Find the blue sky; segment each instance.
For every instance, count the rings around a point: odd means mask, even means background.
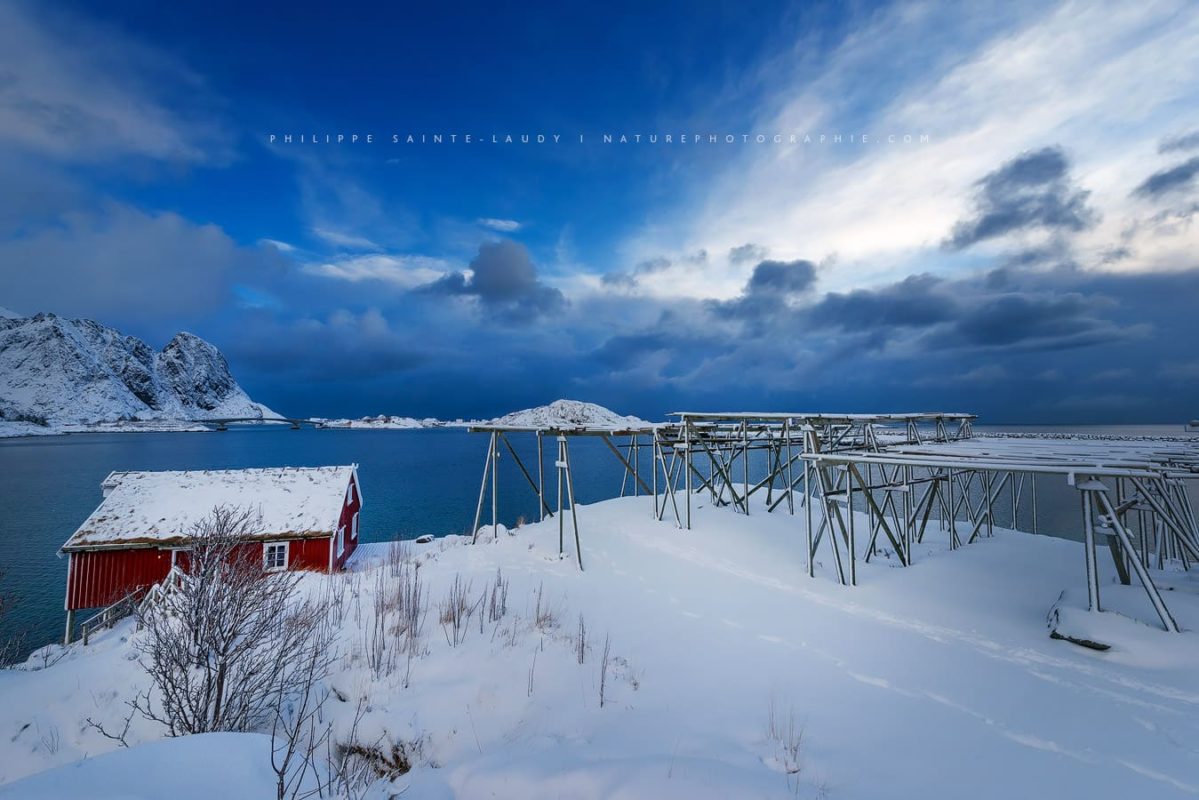
[[[993,421],[1180,421],[1199,415],[1199,354],[1195,353],[1199,179],[1199,13],[1189,2],[1129,4],[731,3],[481,5],[464,7],[267,4],[38,4],[0,0],[0,266],[0,306],[94,318],[160,345],[181,328],[217,343],[252,396],[289,414],[490,415],[568,395],[651,416],[682,406],[808,410],[972,410]],[[310,135],[374,137],[373,143],[299,143]],[[405,142],[440,133],[443,144]]]

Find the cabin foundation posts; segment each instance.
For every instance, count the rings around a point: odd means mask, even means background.
[[[75,619],[75,610],[69,608],[66,612],[66,620],[63,644],[66,645],[70,645],[72,641]]]

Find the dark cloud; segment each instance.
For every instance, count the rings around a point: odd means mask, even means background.
[[[652,329],[632,334],[612,336],[593,351],[592,356],[597,362],[608,367],[625,367],[638,363],[647,355],[657,352],[671,351],[676,348],[678,339],[667,330],[661,329]]]
[[[708,254],[706,250],[702,249],[676,260],[660,256],[640,262],[630,270],[621,270],[605,273],[601,278],[602,283],[608,286],[616,288],[633,289],[638,285],[638,279],[643,276],[662,272],[677,264],[686,265],[690,264],[697,265],[706,263],[708,259]]]
[[[1199,129],[1188,133],[1182,134],[1164,139],[1159,145],[1158,152],[1163,154],[1171,152],[1187,151],[1199,148]]]
[[[1134,194],[1142,197],[1153,198],[1171,192],[1187,188],[1199,173],[1199,155],[1172,167],[1155,173],[1148,178],[1134,190]]]
[[[237,322],[239,336],[230,338],[222,349],[237,365],[247,367],[273,380],[278,378],[316,382],[326,379],[333,372],[345,378],[363,381],[411,370],[429,361],[430,352],[419,346],[405,330],[394,328],[379,310],[371,308],[361,313],[337,311],[322,319],[308,317],[292,320],[282,320],[266,313],[248,313]]]
[[[800,260],[785,262],[766,260],[757,264],[745,290],[745,294],[754,296],[775,295],[791,296],[805,292],[813,287],[816,277],[815,265],[811,261]]]
[[[1089,192],[1073,188],[1069,178],[1068,162],[1061,148],[1049,147],[1024,154],[1010,161],[978,182],[974,216],[955,224],[951,237],[943,243],[947,249],[960,250],[985,240],[1028,229],[1041,229],[1056,232],[1074,232],[1086,229],[1095,223],[1096,215],[1086,204]]]
[[[816,267],[812,262],[804,260],[786,261],[765,260],[757,265],[738,298],[727,301],[714,301],[708,304],[710,309],[719,316],[762,323],[786,311],[793,300],[807,293],[814,287],[816,279]]]
[[[508,322],[525,323],[534,321],[542,315],[559,310],[567,304],[562,292],[541,282],[527,249],[521,244],[509,240],[482,244],[478,254],[470,265],[471,273],[469,277],[463,272],[453,272],[425,287],[423,291],[438,294],[476,296],[484,310]]]
[[[65,214],[58,225],[47,225],[34,233],[0,240],[0,272],[4,277],[4,301],[31,312],[45,310],[72,316],[85,316],[131,324],[145,332],[147,324],[171,325],[221,310],[233,301],[235,284],[271,281],[286,272],[286,259],[273,248],[240,246],[216,225],[197,225],[171,212],[149,214],[124,205],[111,204],[98,211]]]
[[[1102,345],[1146,336],[1152,327],[1153,314],[1139,302],[1133,319],[1123,312],[1118,297],[1133,291],[1137,280],[1131,277],[1124,286],[1100,286],[1088,273],[1070,266],[1052,270],[1022,269],[1008,266],[974,277],[951,281],[921,274],[881,288],[829,294],[802,313],[802,326],[811,331],[831,330],[851,338],[859,348],[902,350],[909,353],[960,350],[1048,351]]]
[[[836,328],[847,331],[859,331],[883,328],[926,327],[952,319],[957,312],[957,300],[943,289],[943,281],[930,275],[921,274],[908,277],[897,283],[873,290],[856,290],[846,293],[829,293],[819,302],[806,310],[805,319],[814,326]]]
[[[1104,297],[1073,292],[1064,294],[1011,293],[981,298],[970,305],[952,327],[954,344],[969,346],[992,347],[1024,346],[1045,349],[1064,349],[1098,344],[1135,334],[1102,318],[1102,309],[1111,303]]]
[[[767,248],[751,243],[747,243],[730,249],[728,256],[730,262],[735,265],[765,259],[767,254]]]

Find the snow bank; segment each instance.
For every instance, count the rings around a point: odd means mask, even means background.
[[[275,798],[275,775],[270,766],[270,736],[258,734],[211,733],[152,742],[82,760],[0,787],[0,800],[61,800],[65,798],[89,798],[93,800],[210,800],[217,797],[238,798]]]
[[[634,416],[623,416],[596,404],[575,400],[561,399],[544,406],[514,412],[491,420],[489,424],[517,427],[579,427],[620,428],[643,427],[651,423]]]
[[[622,798],[834,797],[839,798],[1187,797],[1199,792],[1199,623],[1199,584],[1188,576],[1166,575],[1168,604],[1187,633],[1171,634],[1152,628],[1152,610],[1104,572],[1103,597],[1124,616],[1083,614],[1068,593],[1064,607],[1105,628],[1133,626],[1101,653],[1049,638],[1045,617],[1066,588],[1083,586],[1083,550],[1077,542],[1004,531],[950,553],[933,525],[908,569],[884,554],[859,567],[859,587],[837,585],[823,550],[814,580],[805,571],[803,514],[736,514],[695,495],[693,530],[651,520],[651,499],[629,497],[578,507],[586,571],[559,557],[557,520],[526,525],[472,547],[463,536],[408,546],[431,601],[422,655],[392,674],[377,676],[361,661],[377,582],[388,570],[388,548],[362,545],[343,581],[349,600],[334,685],[345,697],[368,696],[371,706],[361,725],[369,736],[413,746],[415,769],[376,790],[375,797]],[[135,664],[134,631],[127,621],[43,670],[0,672],[0,784],[115,748],[85,723],[87,716],[119,728],[126,698],[144,679]],[[507,613],[497,622],[475,618],[455,647],[436,610],[457,579],[477,599],[500,570],[509,585]],[[227,770],[215,760],[212,796],[235,797],[247,764]],[[139,721],[130,732],[133,743],[161,738],[161,731]],[[354,707],[336,702],[328,713],[343,723]],[[329,579],[313,573],[304,585],[315,592]],[[578,656],[580,616],[585,628],[582,664]],[[610,644],[608,670],[602,668],[605,638]],[[131,792],[142,777],[130,771]]]

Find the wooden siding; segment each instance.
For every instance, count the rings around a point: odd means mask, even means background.
[[[171,554],[169,550],[151,549],[120,550],[76,552],[70,554],[69,576],[66,606],[68,610],[102,607],[117,601],[132,591],[148,587],[164,578],[171,567]]]

